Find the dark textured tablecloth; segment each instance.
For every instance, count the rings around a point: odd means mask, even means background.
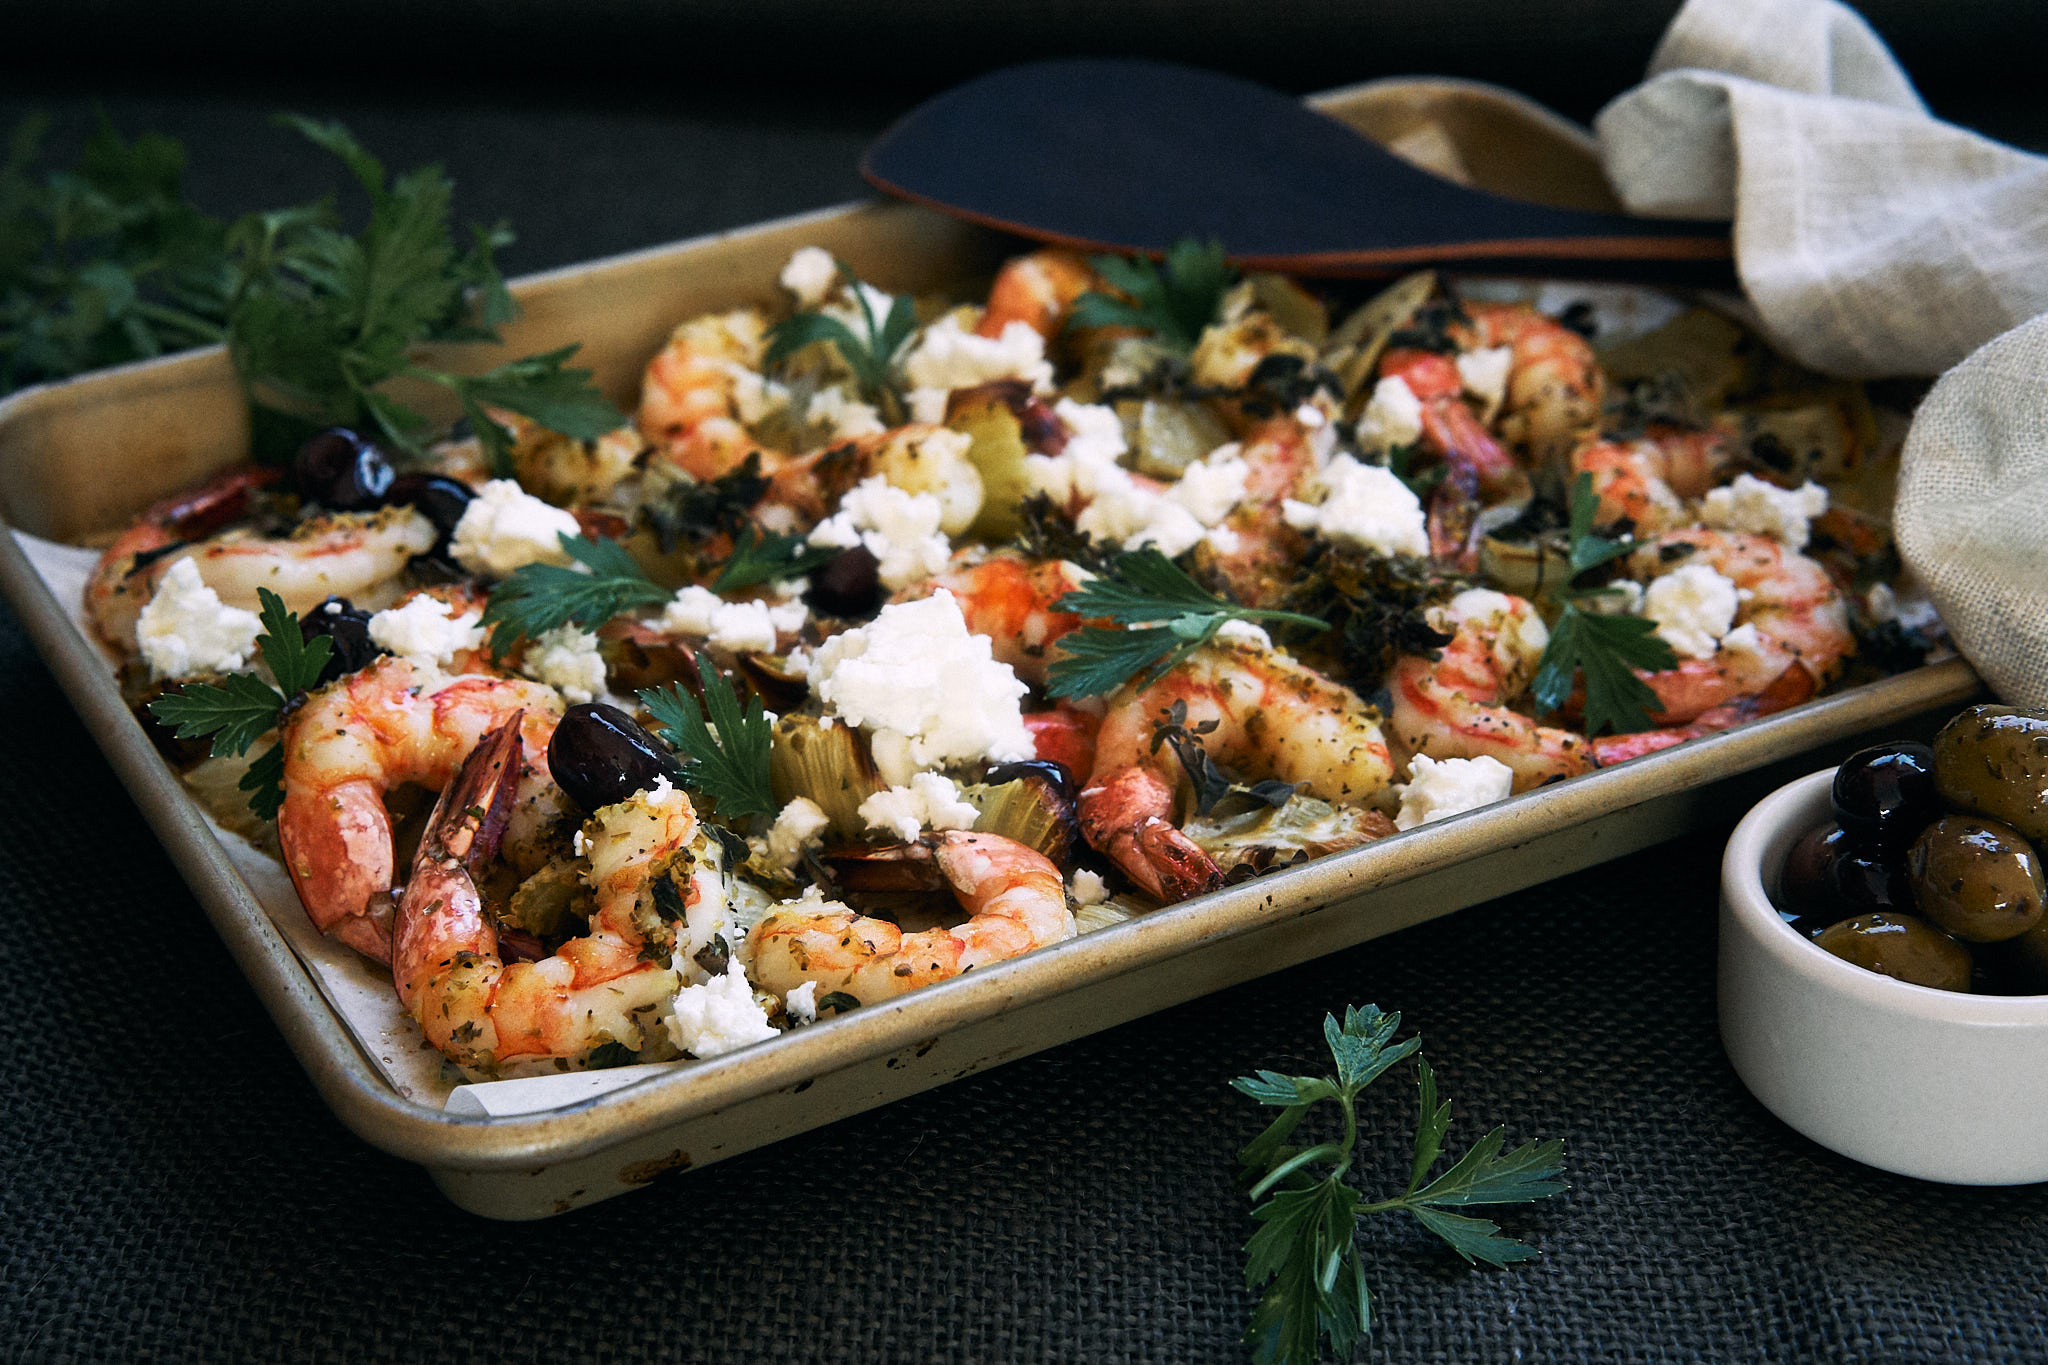
[[[1454,1149],[1500,1122],[1512,1138],[1563,1138],[1572,1190],[1501,1220],[1544,1258],[1504,1272],[1470,1270],[1414,1226],[1380,1219],[1361,1234],[1380,1322],[1360,1358],[1406,1361],[2048,1360],[2048,1189],[1960,1190],[1884,1175],[1830,1154],[1785,1129],[1744,1092],[1716,1039],[1713,978],[1718,829],[1238,988],[542,1225],[497,1225],[456,1211],[418,1170],[361,1144],[327,1112],[13,620],[0,611],[0,808],[14,813],[0,856],[0,1044],[16,1076],[0,1100],[0,1360],[1233,1360],[1247,1310],[1240,1247],[1250,1228],[1230,1158],[1266,1117],[1225,1083],[1254,1066],[1319,1067],[1322,1012],[1365,1000],[1406,1013],[1455,1106]],[[525,234],[512,267],[551,265],[853,197],[853,156],[897,105],[791,100],[604,112],[570,103],[534,108],[508,92],[492,103],[325,99],[300,106],[343,117],[395,166],[446,160],[466,218],[511,217]],[[277,99],[121,96],[108,105],[123,128],[159,127],[192,143],[194,193],[222,213],[307,196],[336,178],[260,117]],[[1366,1095],[1363,1179],[1377,1189],[1404,1176],[1415,1093],[1399,1072]],[[0,98],[0,121],[41,103],[82,124],[83,100],[18,92]]]

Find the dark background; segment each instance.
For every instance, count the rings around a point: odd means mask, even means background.
[[[2048,1359],[2048,1191],[1948,1189],[1870,1172],[1792,1135],[1751,1100],[1725,1065],[1713,1023],[1714,898],[1723,828],[1212,997],[544,1225],[485,1224],[448,1206],[419,1171],[362,1145],[327,1113],[9,614],[0,614],[0,807],[15,813],[0,859],[0,1040],[16,1076],[0,1101],[0,1359],[1231,1360],[1247,1307],[1239,1248],[1250,1227],[1229,1160],[1262,1120],[1225,1082],[1253,1066],[1317,1066],[1321,1013],[1366,1000],[1407,1012],[1455,1105],[1454,1148],[1491,1125],[1566,1141],[1572,1191],[1501,1220],[1545,1257],[1509,1272],[1470,1271],[1415,1229],[1385,1220],[1362,1234],[1382,1321],[1360,1358],[1398,1360]],[[344,119],[391,164],[448,163],[463,218],[514,220],[513,270],[540,268],[858,196],[857,151],[921,94],[1000,62],[1080,50],[1190,58],[1304,90],[1385,74],[1431,71],[1501,80],[1583,118],[1639,75],[1670,5],[1121,4],[650,4],[401,6],[394,1],[307,8],[255,3],[75,4],[42,16],[48,41],[0,43],[0,124],[36,107],[58,113],[60,155],[101,101],[125,132],[161,129],[191,144],[193,195],[219,214],[304,199],[336,184],[336,168],[263,120],[279,106]],[[2035,146],[2047,140],[2032,71],[2048,23],[2036,5],[1868,5],[1940,113]],[[1364,1180],[1376,1189],[1404,1173],[1414,1091],[1399,1071],[1367,1095]]]

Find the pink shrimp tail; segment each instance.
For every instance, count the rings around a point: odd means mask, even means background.
[[[1077,811],[1085,838],[1152,895],[1170,904],[1221,886],[1222,876],[1211,857],[1170,822],[1173,789],[1151,768],[1133,764],[1119,769],[1081,793]]]
[[[379,896],[393,886],[392,828],[379,791],[370,781],[358,779],[325,790],[288,787],[277,825],[283,860],[310,918],[321,932],[349,944],[380,962],[389,963],[391,954],[388,912],[381,919],[371,911]],[[324,815],[313,809],[322,805],[331,813]]]

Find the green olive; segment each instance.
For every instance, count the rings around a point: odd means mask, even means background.
[[[1813,941],[1828,952],[1865,969],[1910,983],[1944,990],[1967,992],[1970,984],[1973,961],[1968,949],[1917,916],[1889,910],[1858,915],[1833,925],[1819,933]]]
[[[1979,705],[1962,712],[1944,727],[1934,741],[1936,780],[1940,795],[1952,805],[2011,825],[2023,838],[2037,843],[2048,840],[2048,714],[2000,705]]]
[[[1973,815],[1949,815],[1924,829],[1907,852],[1906,867],[1918,910],[1950,934],[1972,942],[1994,942],[2019,936],[2041,921],[2048,894],[2038,856],[2012,827]]]

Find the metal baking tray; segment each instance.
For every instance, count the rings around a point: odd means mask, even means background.
[[[646,1079],[557,1109],[515,1116],[468,1117],[408,1100],[387,1081],[231,862],[227,850],[122,702],[107,662],[9,534],[0,536],[0,587],[328,1104],[363,1140],[425,1167],[454,1203],[482,1215],[511,1219],[547,1217],[715,1161],[1195,997],[1719,822],[1833,749],[1974,697],[1981,684],[1959,659],[1817,700],[1777,716],[1204,897],[709,1061],[647,1069]],[[609,395],[629,408],[642,366],[678,319],[712,308],[776,301],[775,275],[796,246],[821,244],[891,291],[931,292],[989,273],[1015,242],[911,206],[864,203],[534,276],[515,285],[525,316],[506,331],[514,355],[577,342]],[[241,392],[223,352],[214,348],[22,392],[0,403],[0,516],[7,527],[60,543],[114,530],[146,504],[246,455],[248,432]],[[431,358],[443,367],[492,363],[472,352]],[[1322,101],[1341,114],[1350,93]]]

